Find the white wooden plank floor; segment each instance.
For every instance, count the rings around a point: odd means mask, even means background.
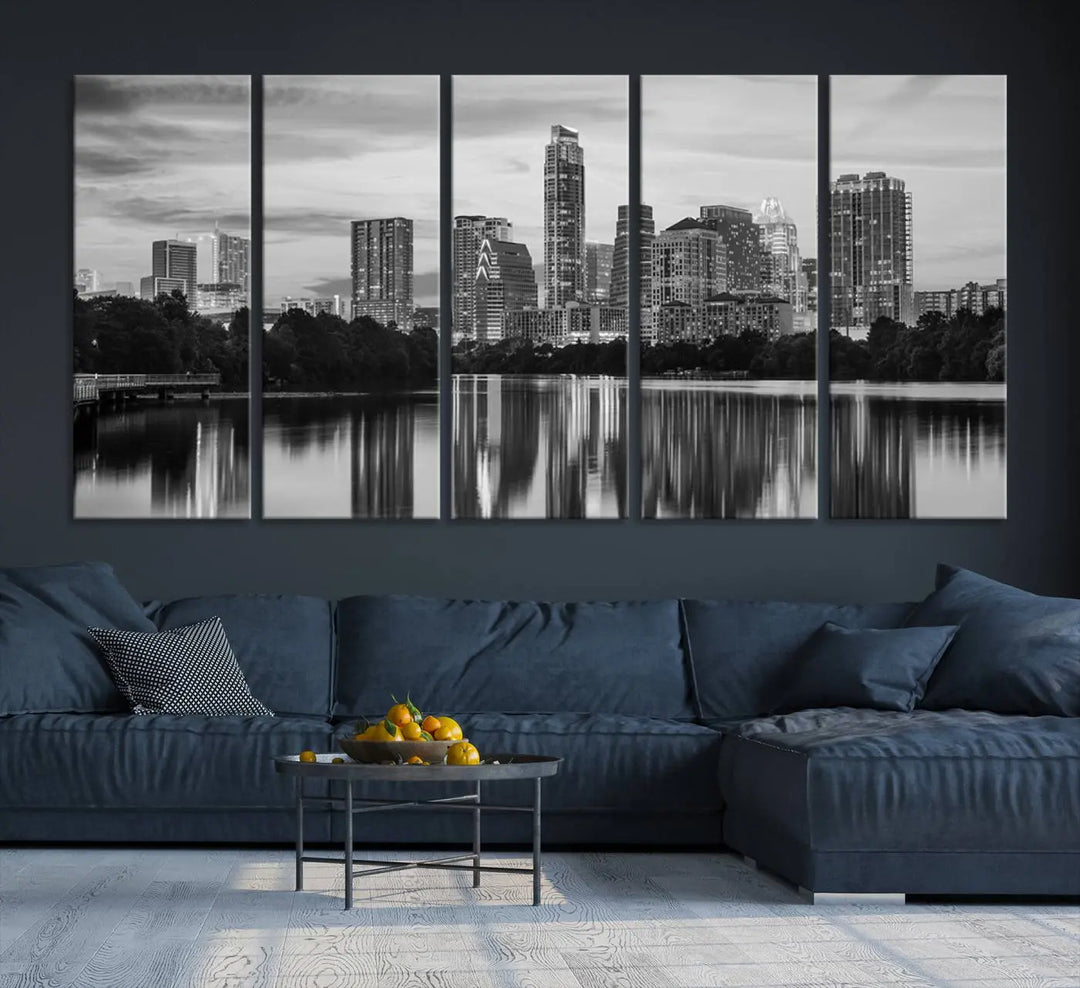
[[[1078,988],[1080,984],[1080,907],[1073,904],[880,904],[851,902],[809,906],[788,885],[725,854],[552,853],[545,856],[544,904],[533,909],[529,876],[485,874],[483,887],[473,890],[470,874],[411,870],[357,881],[355,910],[343,912],[343,875],[336,865],[308,864],[305,892],[293,892],[293,857],[287,850],[108,849],[0,849],[0,988],[574,988],[711,988],[715,986],[955,986],[961,988]],[[486,863],[527,865],[525,855],[488,856]]]

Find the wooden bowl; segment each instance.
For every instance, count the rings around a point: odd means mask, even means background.
[[[407,761],[410,757],[417,756],[433,765],[442,764],[449,747],[458,742],[450,740],[442,741],[408,740],[390,741],[358,740],[346,737],[338,737],[337,742],[342,751],[356,762],[367,763],[399,763]]]

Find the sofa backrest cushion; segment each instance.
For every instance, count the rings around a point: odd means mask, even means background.
[[[400,596],[359,596],[340,601],[338,608],[339,645],[336,716],[347,718],[381,714],[391,703],[391,693],[404,701],[407,691],[423,710],[450,715],[475,712],[596,712],[687,719],[694,715],[682,649],[677,601],[600,603],[493,602]]]
[[[702,714],[707,721],[757,717],[766,715],[782,702],[789,665],[798,649],[828,620],[846,628],[893,628],[901,626],[914,605],[910,603],[853,605],[794,602],[683,600],[689,652]]]
[[[268,595],[247,594],[185,598],[160,605],[152,615],[162,631],[194,624],[212,617],[219,617],[252,694],[279,715],[306,715],[328,717],[330,712],[334,642],[332,604],[326,599],[299,595]]]
[[[990,711],[998,714],[1080,716],[1080,600],[1039,596],[966,570],[944,565],[938,566],[937,587],[912,613],[907,621],[912,627],[954,622],[961,626],[930,679],[921,707],[938,711],[953,708]]]
[[[131,631],[156,630],[142,608],[118,580],[111,567],[103,563],[80,563],[63,565],[0,570],[0,715],[50,712],[101,713],[127,710],[127,704],[106,670],[99,648],[86,630],[90,627],[105,627]]]

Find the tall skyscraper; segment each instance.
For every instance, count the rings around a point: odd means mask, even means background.
[[[480,248],[485,239],[500,241],[512,241],[512,225],[507,218],[478,215],[462,215],[454,218],[452,245],[453,295],[452,304],[452,329],[455,337],[471,337],[475,335],[475,290]]]
[[[700,310],[706,299],[727,290],[728,283],[725,247],[718,234],[703,223],[688,217],[661,232],[655,239],[652,246],[651,273],[651,295],[654,320],[661,306],[675,302],[685,304],[696,310]]]
[[[489,343],[501,340],[504,334],[504,315],[537,307],[537,287],[531,254],[525,244],[486,238],[481,245],[475,281],[475,335],[478,342]]]
[[[640,326],[642,339],[648,341],[652,339],[651,300],[651,265],[652,247],[655,237],[655,225],[652,206],[641,204],[639,208],[640,214],[640,297],[641,311]],[[612,305],[628,308],[630,209],[628,205],[619,205],[617,213],[616,235],[613,253],[611,284],[608,299]]]
[[[249,288],[249,269],[250,239],[222,232],[216,225],[214,231],[185,235],[178,235],[177,240],[195,245],[197,252],[197,269],[198,283],[216,283],[239,284],[246,293]]]
[[[848,332],[865,329],[882,316],[911,325],[914,320],[912,219],[912,196],[906,189],[904,181],[881,172],[868,172],[862,177],[856,174],[844,174],[831,184],[830,216],[832,328]]]
[[[395,217],[353,221],[351,227],[352,318],[366,316],[385,326],[394,323],[401,332],[411,330],[414,307],[413,290],[413,220]]]
[[[571,301],[583,301],[585,297],[585,181],[584,155],[577,130],[554,124],[551,129],[551,141],[545,148],[544,171],[544,241],[545,307],[557,307]]]
[[[761,243],[763,268],[760,287],[766,292],[780,297],[790,302],[795,313],[804,313],[807,308],[807,289],[805,276],[802,271],[796,223],[787,216],[779,199],[767,196],[762,202],[759,214],[754,217]]]
[[[216,238],[217,248],[216,252],[217,282],[240,284],[246,293],[249,288],[249,269],[250,239],[218,231]]]
[[[141,298],[151,300],[162,294],[169,294],[176,289],[182,291],[192,309],[196,302],[197,270],[196,244],[175,240],[160,240],[152,242],[152,269],[150,275],[141,279]]]
[[[761,249],[759,236],[751,211],[738,207],[719,204],[700,206],[699,220],[718,234],[725,246],[727,258],[728,291],[758,291],[761,285],[760,268]]]
[[[586,299],[590,302],[607,302],[609,297],[612,273],[614,245],[592,241],[585,241],[585,260],[586,264],[585,281]]]

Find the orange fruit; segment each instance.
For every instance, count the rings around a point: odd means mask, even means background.
[[[400,730],[405,740],[420,740],[422,733],[421,725],[414,721],[410,722],[401,726]]]
[[[344,764],[344,759],[340,757],[335,757],[331,759],[331,764]]]
[[[459,741],[448,749],[446,759],[446,765],[463,765],[467,766],[480,765],[480,755],[477,748],[467,741]]]
[[[413,718],[409,708],[405,703],[396,703],[387,712],[386,719],[397,726],[401,727],[412,722]]]
[[[407,764],[427,764],[418,755],[414,755],[407,759]]]
[[[456,720],[442,714],[439,718],[440,724],[439,728],[432,733],[435,740],[446,740],[461,741],[464,737],[462,729]]]
[[[442,725],[440,719],[432,715],[428,715],[424,719],[421,726],[423,730],[433,735]]]
[[[303,763],[314,763],[318,760],[315,752],[311,750],[304,750],[299,755],[299,761]]]

